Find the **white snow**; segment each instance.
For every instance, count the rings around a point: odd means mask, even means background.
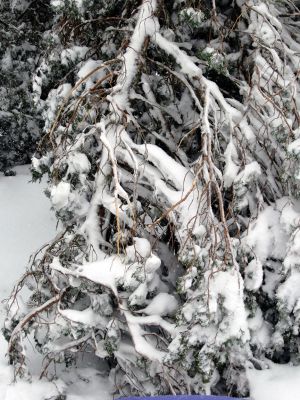
[[[148,240],[143,238],[133,237],[134,245],[126,247],[126,254],[129,261],[133,261],[137,258],[135,257],[145,258],[150,256],[151,248],[150,244]]]
[[[71,173],[80,173],[78,174],[84,173],[88,173],[91,167],[90,163],[86,155],[82,153],[75,151],[73,151],[68,154],[68,172]]]
[[[199,24],[205,19],[205,17],[204,13],[200,10],[195,10],[195,9],[191,7],[187,7],[189,8],[184,9],[179,13],[184,17],[185,15],[189,17],[192,22]]]
[[[240,337],[242,341],[247,341],[249,337],[246,312],[243,299],[243,282],[238,272],[236,271],[217,271],[213,273],[206,273],[207,284],[209,288],[209,308],[211,313],[217,313],[218,311],[220,298],[223,298],[223,302],[222,306],[226,309],[228,316],[223,319],[219,326],[218,336],[216,337],[216,341],[221,343],[233,337]]]
[[[102,67],[103,63],[101,60],[97,60],[89,59],[84,63],[80,69],[77,74],[80,80],[76,83],[76,88],[78,84],[79,86],[79,82],[84,82],[85,84],[85,88],[88,89],[94,86],[95,83],[106,75],[105,69]]]
[[[17,382],[16,384],[7,386],[4,393],[5,397],[3,398],[6,400],[41,400],[55,398],[55,394],[56,396],[58,386],[60,390],[63,391],[65,386],[62,381],[57,381],[51,382],[44,380],[36,380],[33,384],[28,382],[22,381]]]
[[[49,210],[49,202],[42,192],[43,185],[28,183],[30,176],[29,167],[17,167],[17,176],[13,177],[0,176],[0,219],[1,223],[0,238],[0,259],[2,260],[0,272],[0,294],[2,299],[8,296],[14,282],[23,272],[30,254],[45,242],[54,237],[56,220]],[[41,400],[55,394],[58,386],[62,391],[67,390],[69,400],[95,400],[101,393],[101,399],[106,400],[111,399],[111,385],[94,369],[78,369],[75,373],[62,375],[61,380],[50,383],[45,380],[40,381],[33,377],[33,383],[21,382],[10,384],[13,377],[12,369],[6,365],[5,355],[6,343],[1,336],[0,343],[0,399],[7,400],[23,399],[28,400]],[[300,395],[300,368],[289,365],[279,365],[268,362],[270,369],[261,371],[248,369],[247,374],[250,384],[251,398],[255,400],[296,400]],[[140,342],[141,324],[157,324],[172,333],[172,326],[161,320],[157,314],[164,315],[158,308],[173,307],[175,312],[176,298],[166,293],[162,293],[153,299],[143,312],[150,317],[134,317],[126,313],[138,352],[152,352],[152,347],[148,349]],[[235,326],[232,320],[230,332],[223,332],[230,335],[233,328],[242,327],[245,314],[243,307],[238,307],[241,289],[236,278],[236,287],[231,286],[229,292],[227,282],[229,272],[220,272],[210,278],[211,296],[209,300],[211,309],[217,307],[217,299],[220,294],[224,297],[224,304],[235,321],[239,315],[239,323]],[[275,232],[275,226],[279,226],[280,213],[272,207],[267,207],[260,215],[256,224],[251,227],[247,245],[255,245],[260,260],[264,261],[267,255],[265,251],[257,248],[259,239],[263,234],[264,228],[271,229],[273,237],[271,243],[267,243],[267,253],[272,254],[279,250],[274,248],[282,241],[286,244],[285,231]],[[110,286],[124,274],[124,265],[119,258],[115,258],[83,266],[74,273],[103,282],[104,277]],[[259,336],[259,341],[263,347],[270,338],[269,327],[263,324],[260,309],[248,323],[249,328]],[[277,206],[281,211],[281,225],[288,221],[298,223],[297,213],[292,205],[278,202]],[[150,251],[149,242],[141,240],[135,242],[135,248],[155,264],[156,258]],[[84,312],[73,313],[71,319],[78,322],[94,319],[89,309]],[[290,292],[284,284],[278,292],[277,296],[288,297]],[[299,278],[294,272],[290,278],[299,288]],[[289,297],[288,302],[290,308],[294,307],[294,299]],[[153,358],[161,359],[163,353],[152,354]],[[3,307],[0,311],[0,318],[3,322],[4,313]],[[250,232],[255,226],[256,236],[254,240],[254,231]],[[151,307],[157,309],[152,316]],[[70,313],[69,309],[62,313]],[[290,283],[288,278],[286,286]],[[253,272],[250,267],[248,272]],[[261,280],[260,275],[257,282]]]
[[[16,279],[21,276],[32,252],[36,251],[43,244],[55,236],[55,232],[56,220],[54,214],[50,212],[50,206],[49,201],[43,192],[46,184],[30,183],[31,177],[28,165],[15,168],[17,175],[14,177],[5,177],[0,174],[0,257],[1,261],[0,276],[0,293],[1,299],[8,296]]]
[[[66,66],[70,64],[71,62],[75,62],[77,60],[83,59],[89,49],[88,47],[84,46],[72,46],[71,48],[63,49],[61,53],[61,63]]]
[[[73,322],[83,324],[92,327],[94,327],[102,323],[103,325],[103,317],[97,313],[92,310],[90,307],[82,311],[69,309],[64,310],[60,310],[60,314],[64,317]]]
[[[68,400],[111,400],[112,398],[111,392],[112,392],[111,384],[106,378],[102,377],[100,373],[96,369],[88,368],[83,369],[79,369],[76,374],[71,375],[68,381],[67,379],[66,381],[69,387],[68,390]]]
[[[277,292],[277,297],[284,302],[289,312],[291,312],[296,304],[297,300],[299,299],[300,277],[300,273],[296,271],[293,271],[292,273],[287,279],[279,288]]]
[[[283,198],[277,201],[278,207],[278,208],[281,212],[280,222],[283,226],[284,229],[286,233],[290,234],[295,229],[299,226],[300,222],[300,216],[299,211],[296,210],[296,206],[289,198],[283,197]]]
[[[248,183],[254,176],[254,178],[258,177],[261,173],[261,169],[259,164],[255,161],[254,161],[250,163],[246,165],[245,165],[244,169],[238,174],[235,180],[235,183],[240,182],[244,185]]]
[[[63,0],[51,0],[51,5],[54,7],[62,7],[63,5]]]
[[[123,66],[121,70],[112,96],[108,96],[112,108],[120,118],[122,115],[122,110],[129,109],[128,96],[130,85],[136,74],[137,70],[137,64],[138,56],[141,50],[147,36],[153,37],[159,29],[159,25],[157,19],[154,15],[157,5],[157,0],[148,0],[143,2],[140,8],[136,25],[129,44],[124,55],[122,56]]]
[[[247,374],[249,381],[251,398],[255,400],[295,400],[299,399],[300,389],[300,367],[296,367],[288,365],[281,365],[270,363],[270,369],[262,370],[256,370],[248,369]]]
[[[6,177],[0,175],[0,256],[1,263],[0,274],[0,323],[2,327],[5,314],[3,299],[8,298],[15,282],[22,274],[25,270],[26,265],[32,252],[36,251],[39,247],[55,236],[55,231],[56,221],[54,216],[50,211],[49,201],[43,193],[44,184],[37,184],[29,183],[31,176],[28,165],[15,168],[17,175],[14,177]],[[50,393],[55,385],[47,383],[44,385],[41,381],[40,386],[29,388],[29,384],[22,384],[8,387],[7,385],[11,382],[13,375],[11,368],[6,365],[5,355],[7,344],[1,334],[0,337],[0,398],[6,400],[21,399],[39,400],[43,398],[40,395],[41,391]]]
[[[293,239],[289,245],[288,250],[288,252],[284,260],[284,266],[287,272],[291,268],[296,267],[295,269],[299,268],[299,262],[300,242],[300,232],[299,228],[293,233],[292,238]]]
[[[173,315],[176,311],[178,307],[178,302],[174,296],[170,294],[166,293],[160,293],[154,297],[146,308],[139,311],[139,313],[144,313],[148,315],[158,315],[162,316],[169,315]]]
[[[70,190],[70,184],[66,182],[61,181],[58,185],[53,187],[51,191],[51,200],[54,207],[58,210],[59,210],[67,205],[69,200]]]
[[[228,144],[224,154],[225,158],[225,169],[223,177],[224,183],[224,187],[226,188],[230,187],[236,178],[238,174],[240,168],[238,164],[238,156],[237,151],[234,145],[232,139]]]
[[[72,89],[72,85],[68,83],[65,83],[61,85],[57,88],[57,96],[61,98],[66,99],[71,95]]]
[[[300,153],[300,139],[296,139],[296,140],[289,144],[288,148],[288,152],[297,155]]]
[[[262,263],[269,257],[280,259],[284,258],[286,250],[286,244],[288,240],[288,237],[283,230],[279,222],[280,216],[280,212],[276,210],[271,206],[268,206],[259,214],[258,218],[249,226],[248,235],[244,238],[243,243],[246,249],[251,249],[255,255]]]
[[[0,259],[3,260],[0,271],[0,294],[2,299],[8,296],[14,282],[22,273],[31,253],[44,243],[55,235],[55,219],[49,211],[49,202],[42,192],[43,185],[27,183],[30,179],[29,167],[17,167],[17,177],[6,177],[0,176],[0,219],[1,223],[0,238]],[[76,373],[63,375],[64,382],[58,381],[51,383],[33,378],[33,383],[20,382],[16,384],[10,384],[13,377],[12,369],[6,365],[5,355],[6,343],[1,336],[0,343],[0,398],[4,400],[13,400],[21,398],[25,400],[41,400],[55,392],[57,386],[62,388],[68,385],[68,399],[73,400],[95,400],[101,392],[101,400],[111,399],[111,387],[107,379],[100,376],[98,371],[91,369],[79,369]],[[287,365],[278,365],[270,363],[270,369],[259,371],[249,369],[247,374],[250,383],[251,395],[254,400],[263,400],[267,399],[278,400],[294,400],[298,398],[300,391],[300,368]],[[263,325],[258,313],[248,324],[249,328],[256,331],[260,338],[261,346],[265,344],[269,336],[268,327]],[[262,228],[263,224],[270,227],[270,221],[277,222],[279,215],[270,207],[263,212],[257,224]],[[211,286],[214,298],[217,293],[224,292],[226,285],[221,273],[218,278],[214,277]],[[238,296],[238,286],[228,298],[228,293],[225,294],[226,300],[225,306],[233,311],[234,297]],[[140,329],[139,325],[145,317],[136,317],[128,316],[133,330]],[[146,251],[149,256],[149,249],[147,243],[138,242],[139,251]],[[0,311],[0,318],[3,322],[4,314],[3,307]],[[261,260],[265,257],[264,252],[260,252]],[[209,304],[213,306],[213,298]],[[293,221],[295,213],[293,211],[292,216]],[[288,211],[287,205],[283,210]],[[135,338],[141,338],[138,334]],[[159,320],[152,323],[162,322]],[[149,319],[144,321],[150,323]],[[269,246],[268,251],[272,250]],[[288,218],[289,214],[284,219]]]
[[[160,33],[156,33],[151,39],[163,50],[168,54],[172,55],[181,68],[181,72],[191,77],[191,78],[198,77],[200,78],[202,76],[202,72],[200,68],[199,68],[192,62],[190,57],[186,53],[179,49],[177,45],[169,41],[163,37]]]
[[[2,326],[5,315],[3,299],[8,297],[17,279],[22,275],[28,262],[30,255],[45,243],[56,236],[56,220],[50,209],[50,203],[44,194],[45,183],[29,183],[31,176],[28,165],[14,168],[18,174],[14,177],[5,177],[0,174],[0,258],[1,262],[0,275],[0,325]],[[95,400],[101,398],[101,400],[111,400],[112,387],[107,378],[102,377],[96,368],[79,368],[69,373],[63,372],[58,380],[51,382],[40,380],[33,375],[31,383],[23,381],[12,383],[14,377],[12,368],[8,366],[5,356],[7,344],[0,333],[0,400],[45,400],[54,397],[57,393],[57,389],[64,393],[67,389],[68,400]],[[77,314],[86,319],[90,317],[88,309],[86,313]],[[78,316],[73,316],[78,320]]]
[[[98,283],[108,288],[110,288],[115,295],[118,296],[117,287],[117,281],[123,277],[125,272],[125,265],[122,261],[118,256],[112,256],[100,261],[92,262],[78,267],[75,271],[70,270],[66,268],[62,267],[57,259],[52,262],[51,267],[54,270],[73,276],[86,278],[96,283]]]
[[[245,269],[245,287],[249,290],[254,291],[258,290],[261,285],[262,285],[263,279],[263,268],[262,264],[259,260],[255,259],[252,259]]]
[[[269,345],[269,343],[271,339],[272,329],[272,325],[264,321],[261,309],[258,307],[253,317],[249,317],[247,321],[248,322],[248,326],[251,332],[251,342],[257,346],[264,348]]]
[[[13,63],[10,49],[6,49],[4,56],[2,58],[1,63],[1,67],[3,71],[7,71],[12,70],[13,66]]]

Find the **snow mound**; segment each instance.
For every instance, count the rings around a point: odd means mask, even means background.
[[[294,400],[299,399],[300,389],[300,366],[296,367],[288,365],[280,365],[272,363],[270,369],[264,370],[248,370],[247,375],[250,385],[250,389],[251,399],[258,400]]]

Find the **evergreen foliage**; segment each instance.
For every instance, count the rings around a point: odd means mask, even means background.
[[[32,76],[38,64],[39,58],[44,50],[41,45],[43,32],[51,27],[52,14],[49,1],[38,0],[30,2],[15,0],[2,0],[0,6],[0,133],[0,171],[5,171],[17,164],[29,163],[42,129],[43,121],[34,106],[32,95]]]
[[[104,360],[118,395],[204,393],[248,395],[246,368],[266,368],[269,361],[299,365],[300,283],[299,259],[300,251],[300,213],[299,190],[300,169],[299,62],[300,48],[296,6],[290,1],[194,1],[190,0],[98,1],[51,1],[57,22],[47,38],[49,47],[34,75],[34,101],[45,122],[44,135],[33,160],[33,176],[37,179],[47,172],[49,179],[48,193],[62,230],[43,252],[35,255],[25,275],[17,284],[11,298],[5,329],[11,361],[20,375],[27,375],[25,337],[33,334],[37,349],[45,356],[47,368],[56,363],[76,364],[81,352],[91,353]],[[22,307],[18,297],[25,284],[30,288],[30,296]]]

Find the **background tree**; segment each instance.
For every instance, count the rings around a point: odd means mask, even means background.
[[[33,175],[38,178],[47,171],[49,178],[48,194],[63,229],[42,254],[37,254],[12,294],[5,331],[11,360],[20,375],[26,371],[25,335],[33,334],[37,347],[47,360],[46,367],[58,362],[75,363],[82,350],[105,360],[118,394],[215,393],[248,394],[246,368],[266,368],[269,361],[299,363],[299,295],[298,291],[299,219],[299,58],[298,8],[291,2],[236,1],[231,4],[224,2],[144,0],[141,4],[134,1],[64,2],[52,1],[57,14],[57,24],[52,33],[52,51],[43,59],[35,76],[35,100],[45,118],[45,133],[33,161]],[[32,294],[23,307],[16,307],[20,291],[26,283]],[[56,74],[62,74],[60,85],[49,91],[49,83],[56,80]],[[48,96],[44,101],[40,95],[48,84]]]
[[[35,108],[32,97],[32,76],[38,64],[41,54],[45,49],[42,44],[43,33],[51,27],[52,15],[49,1],[40,1],[2,0],[0,7],[0,77],[1,81],[0,92],[0,170],[9,173],[9,168],[15,165],[29,163],[43,127],[43,122],[38,112]]]

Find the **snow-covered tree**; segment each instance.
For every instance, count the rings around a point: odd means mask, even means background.
[[[43,126],[43,122],[34,106],[32,95],[32,76],[38,64],[39,57],[44,49],[41,45],[43,32],[51,27],[52,15],[49,1],[2,0],[0,6],[0,134],[0,170],[9,173],[9,168],[17,164],[29,163],[40,135]]]
[[[247,368],[268,368],[268,360],[299,364],[300,282],[300,213],[299,192],[300,166],[299,39],[298,8],[290,1],[195,1],[189,0],[97,1],[53,1],[58,23],[52,33],[52,49],[42,61],[35,77],[35,101],[45,118],[45,134],[33,161],[33,174],[37,179],[47,171],[49,178],[48,194],[60,222],[61,232],[42,252],[35,255],[24,277],[17,283],[9,304],[5,333],[9,341],[9,356],[18,373],[26,374],[26,336],[33,335],[36,345],[46,360],[42,375],[55,363],[75,364],[81,352],[91,353],[106,361],[117,394],[216,393],[247,394]],[[57,87],[50,91],[46,100],[40,99],[44,86],[53,80],[65,71]],[[24,303],[20,299],[20,292],[26,283],[32,294]]]

